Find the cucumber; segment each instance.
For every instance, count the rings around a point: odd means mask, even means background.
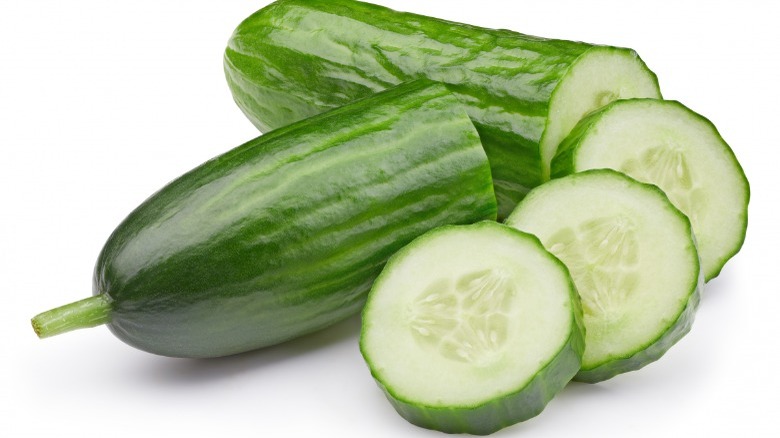
[[[703,283],[697,249],[688,218],[674,206],[657,186],[641,183],[621,173],[607,169],[586,171],[551,181],[531,192],[518,206],[507,220],[507,224],[538,236],[546,248],[561,259],[568,267],[582,300],[586,333],[582,368],[574,378],[579,381],[596,382],[608,379],[618,374],[636,370],[658,359],[690,330]]]
[[[552,165],[553,176],[558,177],[592,168],[613,168],[641,181],[655,184],[665,192],[674,205],[690,218],[696,238],[704,276],[707,281],[717,276],[727,261],[740,250],[746,235],[749,195],[749,184],[736,156],[711,122],[678,102],[647,99],[631,99],[613,103],[582,120],[561,145]]]
[[[477,133],[458,101],[442,85],[417,81],[263,135],[192,170],[161,189],[132,212],[110,236],[99,256],[94,275],[94,297],[37,315],[31,323],[42,338],[71,329],[107,323],[115,335],[132,346],[155,354],[184,357],[211,357],[228,355],[274,344],[323,328],[360,311],[372,282],[389,256],[414,238],[439,225],[465,223],[495,218],[496,207],[488,163]]]
[[[352,0],[281,0],[266,7],[241,22],[230,39],[224,55],[224,67],[228,83],[238,106],[261,131],[272,129],[341,105],[410,79],[424,77],[446,84],[461,99],[477,128],[489,158],[499,205],[499,217],[505,217],[528,191],[548,179],[550,162],[558,145],[582,116],[615,99],[633,97],[660,97],[657,79],[633,50],[560,40],[538,38],[506,30],[487,29],[393,10]]]
[[[373,376],[399,414],[412,423],[422,427],[452,433],[488,434],[539,414],[550,399],[566,385],[579,369],[584,347],[581,303],[566,267],[543,247],[536,237],[494,222],[482,222],[470,225],[440,227],[415,240],[392,257],[373,286],[364,309],[360,348]]]

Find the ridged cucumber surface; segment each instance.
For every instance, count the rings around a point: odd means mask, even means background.
[[[99,256],[94,275],[94,297],[35,316],[32,323],[41,337],[72,329],[106,323],[119,338],[140,349],[167,356],[208,357],[228,355],[278,343],[326,327],[361,310],[369,288],[389,256],[416,237],[437,226],[495,219],[496,209],[489,166],[476,131],[461,105],[442,85],[416,81],[261,136],[206,163],[168,184],[138,207],[113,232]]]
[[[487,434],[540,414],[551,398],[565,386],[579,369],[584,347],[581,303],[566,267],[543,247],[536,237],[494,222],[482,222],[471,225],[440,227],[415,240],[392,257],[372,288],[364,311],[360,347],[373,376],[399,414],[417,426],[453,433]]]
[[[399,12],[375,5],[349,0],[282,0],[273,3],[249,17],[239,25],[230,39],[224,58],[225,73],[237,105],[260,130],[273,129],[349,102],[411,79],[423,77],[447,84],[465,105],[478,130],[490,161],[499,205],[499,217],[505,217],[530,189],[548,179],[550,162],[559,143],[585,114],[618,98],[639,97],[660,97],[657,79],[633,50],[530,36],[506,30],[487,29],[419,15]]]
[[[552,165],[554,177],[558,177],[593,168],[613,168],[641,181],[657,185],[665,192],[674,205],[690,218],[696,239],[706,281],[717,276],[727,261],[737,253],[744,242],[747,226],[749,194],[749,183],[734,153],[711,122],[678,102],[649,99],[630,99],[615,102],[583,119],[561,145]]]
[[[575,380],[587,382],[598,382],[629,371],[636,370],[658,359],[690,330],[703,284],[703,278],[695,242],[688,218],[674,206],[657,186],[641,183],[621,173],[607,169],[586,171],[551,181],[537,188],[526,197],[507,220],[507,224],[538,236],[546,248],[562,260],[569,269],[582,300],[586,333],[586,345],[582,367]]]

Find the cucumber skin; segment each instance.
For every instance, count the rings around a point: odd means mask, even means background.
[[[558,150],[551,164],[551,178],[563,177],[577,172],[578,162],[577,154],[581,144],[599,121],[613,110],[634,101],[651,101],[655,99],[627,99],[613,102],[593,112],[581,120],[559,146]],[[748,207],[750,196],[750,189],[748,180],[735,154],[722,137],[713,123],[702,115],[692,111],[680,102],[672,100],[662,100],[663,104],[680,108],[684,110],[707,125],[715,137],[721,140],[737,170],[741,175],[746,192],[745,203],[740,212],[744,225],[738,243],[711,268],[704,273],[705,283],[718,276],[727,262],[739,252],[745,241],[748,221]]]
[[[422,77],[445,83],[463,102],[478,131],[490,161],[501,218],[506,217],[531,188],[543,183],[540,142],[547,123],[550,99],[558,84],[581,55],[595,47],[637,55],[631,50],[529,36],[506,30],[487,29],[389,9],[380,6],[349,0],[280,0],[262,9],[243,21],[234,32],[225,51],[224,66],[228,83],[238,106],[261,131],[278,127],[365,96],[407,80]]]
[[[207,162],[167,185],[132,212],[111,235],[97,260],[92,293],[105,293],[111,300],[111,331],[128,344],[155,354],[180,357],[212,357],[228,355],[275,344],[322,328],[359,312],[372,282],[390,255],[418,235],[436,226],[495,218],[496,209],[488,163],[474,127],[454,97],[442,86],[418,81],[264,135]]]
[[[366,355],[361,336],[361,351],[369,366],[376,383],[399,414],[409,422],[423,428],[450,433],[465,433],[477,435],[487,435],[509,426],[532,418],[541,413],[549,401],[569,383],[580,368],[585,346],[583,312],[581,301],[574,284],[570,278],[570,304],[572,311],[572,329],[568,338],[555,357],[522,388],[481,405],[444,408],[424,405],[406,400],[395,394],[393,390],[385,385],[374,371]],[[556,257],[547,251],[537,237],[505,225],[493,222],[484,221],[467,226],[475,228],[499,227],[532,242],[545,252],[568,274],[568,268]],[[414,244],[424,240],[427,236],[445,231],[454,226],[443,226],[429,232],[418,238],[389,259],[388,265],[411,249]],[[383,273],[378,278],[375,285],[380,283]]]

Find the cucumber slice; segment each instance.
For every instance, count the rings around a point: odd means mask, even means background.
[[[638,369],[656,360],[690,330],[703,281],[695,243],[688,218],[673,206],[657,186],[641,183],[613,170],[601,169],[587,171],[552,181],[533,190],[518,206],[507,220],[507,224],[538,236],[547,249],[560,258],[568,267],[582,299],[586,332],[586,345],[582,368],[574,379],[587,382],[597,382],[621,373]]]
[[[393,256],[374,285],[364,309],[360,348],[373,376],[399,414],[417,426],[452,433],[487,434],[539,414],[548,402],[577,372],[584,347],[581,305],[568,271],[561,262],[545,250],[537,238],[497,223],[488,221],[470,225],[441,227],[420,237]]]
[[[553,164],[553,175],[559,176],[594,168],[611,168],[621,171],[638,180],[655,184],[665,192],[674,205],[687,215],[691,221],[706,281],[717,276],[726,262],[738,252],[744,242],[747,225],[747,210],[749,199],[749,185],[745,175],[733,152],[710,121],[676,101],[664,101],[649,99],[632,99],[614,103],[584,119],[561,146]]]

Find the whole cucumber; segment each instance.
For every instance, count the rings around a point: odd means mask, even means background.
[[[271,345],[326,327],[360,311],[373,281],[390,255],[422,233],[444,224],[468,223],[497,217],[489,165],[475,128],[459,103],[442,85],[416,81],[269,133],[209,161],[168,184],[133,211],[111,235],[98,258],[94,274],[94,296],[35,316],[32,323],[41,338],[74,329],[107,323],[115,335],[132,346],[156,354],[181,357],[211,357],[228,355]]]
[[[560,142],[584,115],[616,99],[632,97],[660,97],[657,79],[633,50],[569,41],[539,38],[505,30],[488,29],[402,12],[351,0],[280,0],[260,10],[242,22],[230,38],[224,57],[226,77],[238,106],[260,130],[274,129],[412,79],[423,77],[447,84],[465,105],[478,130],[490,161],[501,217],[506,217],[530,189],[549,179],[549,164]]]

